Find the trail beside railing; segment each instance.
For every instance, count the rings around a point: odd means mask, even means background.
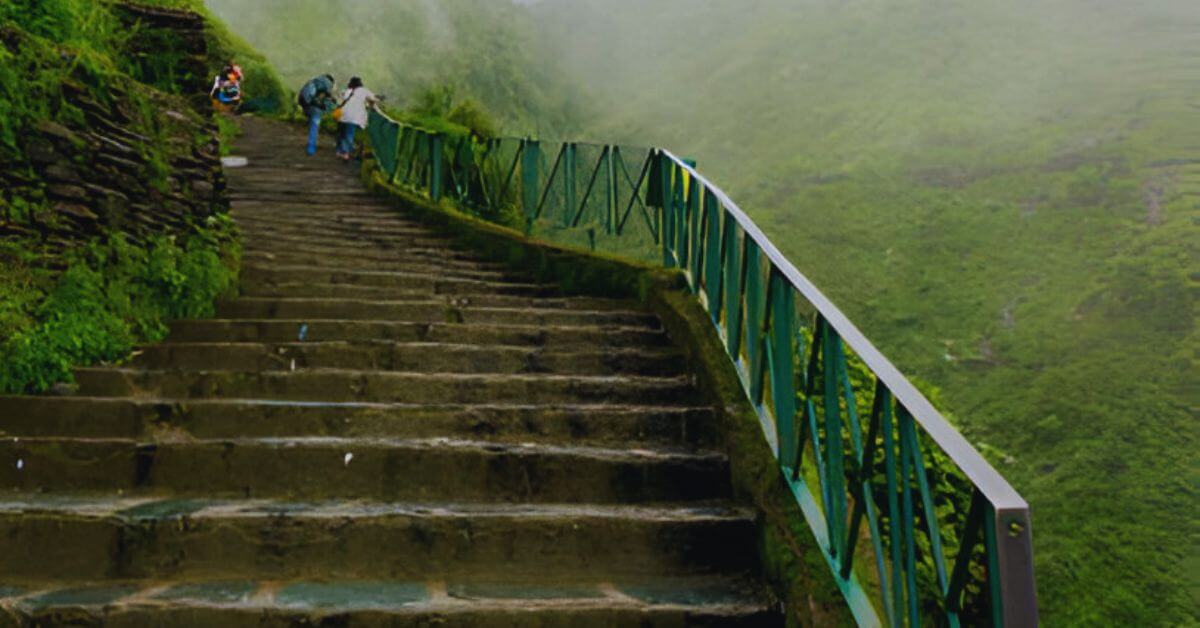
[[[681,269],[723,341],[783,474],[859,624],[885,624],[914,627],[923,621],[949,625],[1033,626],[1038,622],[1028,504],[826,296],[798,271],[735,203],[688,162],[663,149],[561,142],[547,152],[539,140],[453,138],[410,126],[373,111],[368,130],[378,166],[388,182],[407,187],[437,202],[446,200],[487,219],[523,227],[532,237]]]

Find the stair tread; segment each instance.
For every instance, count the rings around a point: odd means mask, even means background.
[[[347,580],[316,581],[197,580],[109,581],[102,583],[45,583],[0,587],[0,606],[26,612],[66,607],[103,609],[109,614],[134,609],[150,610],[177,607],[227,608],[260,613],[272,609],[337,611],[342,612],[367,610],[394,613],[419,613],[434,612],[452,616],[459,613],[510,611],[532,615],[544,610],[602,610],[623,609],[639,611],[694,609],[718,615],[734,615],[763,611],[770,603],[758,584],[735,576],[651,577],[628,581],[606,579],[517,582],[507,578],[499,581],[448,582],[441,579],[429,581]]]
[[[715,451],[698,449],[640,446],[636,448],[619,448],[580,444],[567,445],[550,443],[506,443],[450,437],[408,438],[325,436],[273,436],[211,439],[187,439],[169,438],[154,443],[144,439],[113,437],[35,436],[7,442],[0,440],[0,445],[22,448],[44,444],[66,444],[70,443],[138,447],[150,446],[165,447],[213,447],[232,446],[292,450],[307,448],[335,450],[349,452],[381,449],[387,450],[438,451],[502,455],[583,458],[612,462],[657,463],[718,463],[726,460],[725,454]]]
[[[117,496],[102,494],[0,493],[0,517],[35,513],[93,518],[111,518],[133,520],[157,520],[184,517],[195,519],[216,518],[269,518],[284,515],[294,518],[318,518],[407,517],[433,519],[503,518],[536,520],[543,519],[618,519],[681,522],[753,520],[753,510],[722,501],[711,503],[654,503],[632,504],[547,503],[395,502],[372,500],[334,500],[232,499],[167,496]]]

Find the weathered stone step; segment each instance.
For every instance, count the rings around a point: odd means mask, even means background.
[[[637,626],[641,628],[777,628],[785,624],[758,583],[727,577],[676,577],[626,581],[568,580],[529,582],[499,580],[470,582],[362,580],[279,581],[225,580],[197,581],[117,581],[88,585],[37,585],[25,587],[0,587],[0,603],[20,625],[46,626],[63,624],[133,628],[168,626],[190,628],[294,628],[298,626],[352,626],[356,628],[425,628],[442,625],[488,628],[578,628],[588,626]]]
[[[429,258],[400,252],[351,250],[347,251],[327,251],[248,248],[243,251],[243,264],[248,267],[269,268],[276,265],[285,266],[304,266],[316,263],[327,269],[352,271],[359,270],[390,270],[436,274],[440,276],[487,281],[512,281],[525,282],[528,278],[500,269],[481,267],[471,262],[457,259]]]
[[[312,248],[316,249],[323,248],[335,250],[352,250],[366,248],[401,250],[419,248],[457,251],[448,241],[438,236],[428,235],[402,237],[374,238],[362,235],[358,241],[327,235],[310,235],[268,230],[252,232],[254,247],[273,247],[277,250],[282,247]]]
[[[258,215],[238,211],[236,215],[236,222],[246,231],[274,231],[305,235],[325,236],[338,235],[343,237],[364,235],[381,238],[421,236],[435,236],[428,228],[415,224],[406,224],[388,220],[374,220],[331,217],[306,219],[293,217]]]
[[[298,283],[256,286],[254,292],[242,291],[247,296],[261,298],[280,298],[303,299],[313,298],[336,299],[355,299],[381,301],[396,300],[415,300],[430,297],[428,292],[418,290],[337,284]],[[555,308],[579,310],[635,309],[637,305],[626,300],[594,297],[566,297],[560,296],[532,297],[486,293],[463,293],[443,296],[447,301],[480,306],[518,308]]]
[[[730,493],[727,458],[717,453],[504,443],[447,439],[307,438],[204,440],[146,443],[123,439],[29,438],[0,440],[0,489],[34,492],[129,492],[180,497],[322,499],[439,502],[641,503],[723,499]]]
[[[450,276],[440,273],[385,270],[347,270],[300,265],[290,266],[275,265],[269,266],[247,265],[242,271],[242,285],[247,286],[270,284],[306,282],[421,289],[441,294],[449,294],[463,292],[488,292],[500,294],[545,295],[557,294],[558,288],[550,284],[491,281]]]
[[[310,256],[325,256],[335,260],[343,254],[368,255],[386,257],[389,262],[407,259],[432,262],[480,270],[491,270],[510,273],[515,272],[501,265],[478,261],[476,257],[468,253],[441,247],[391,247],[387,245],[364,244],[360,243],[352,247],[318,247],[288,243],[265,242],[256,240],[254,244],[247,244],[247,251],[269,254],[289,253],[293,254],[300,253]],[[313,261],[309,259],[305,263]]]
[[[231,210],[235,219],[246,217],[277,221],[283,223],[296,220],[318,223],[325,222],[335,222],[351,224],[428,228],[426,224],[408,217],[390,206],[379,203],[360,203],[345,205],[331,204],[326,206],[292,205],[281,202],[247,200],[239,201]]]
[[[270,269],[276,267],[315,267],[328,271],[396,271],[434,275],[438,277],[495,282],[522,281],[516,274],[493,268],[482,268],[472,263],[460,260],[431,258],[399,251],[371,250],[361,247],[342,250],[302,248],[290,249],[284,245],[270,247],[245,248],[243,256],[243,269]]]
[[[250,319],[174,320],[167,342],[260,342],[323,341],[394,341],[457,342],[467,344],[491,344],[563,347],[597,346],[601,347],[668,346],[671,342],[662,330],[643,327],[632,328],[609,326],[549,326],[497,324],[422,323],[377,321]]]
[[[336,181],[324,180],[307,185],[302,181],[293,179],[283,186],[277,186],[264,185],[262,180],[252,189],[247,189],[235,187],[230,190],[230,198],[235,199],[242,197],[255,198],[271,197],[286,198],[300,198],[327,202],[345,197],[354,197],[366,202],[377,201],[374,195],[361,187],[350,184],[346,185],[337,185]]]
[[[336,195],[317,196],[300,193],[260,192],[247,192],[237,191],[235,187],[229,195],[232,205],[238,206],[248,201],[281,205],[316,207],[328,207],[349,206],[377,202],[376,198],[370,194],[347,193]],[[379,207],[382,212],[384,207]]]
[[[149,441],[175,438],[216,439],[306,436],[420,438],[455,437],[502,442],[535,443],[614,444],[636,447],[660,445],[696,446],[714,443],[718,420],[712,408],[698,407],[587,405],[544,406],[517,404],[467,404],[417,405],[356,402],[292,402],[228,399],[187,400],[50,396],[44,397],[0,397],[3,418],[0,422],[0,435],[19,438],[36,437],[122,438]]]
[[[297,342],[293,343],[194,343],[162,344],[143,347],[130,364],[135,367],[149,369],[220,370],[251,370],[344,369],[441,373],[536,373],[610,375],[622,374],[660,376],[685,374],[681,352],[658,349],[592,349],[580,351],[554,351],[528,346],[476,345],[444,343],[336,342]]]
[[[600,403],[649,405],[692,404],[697,395],[688,377],[592,376],[579,375],[420,373],[317,369],[302,371],[172,371],[123,368],[82,368],[75,371],[80,394],[90,396],[177,398],[250,398],[313,401],[374,401],[416,403]]]
[[[651,314],[629,310],[592,310],[532,307],[528,308],[513,308],[466,304],[460,298],[450,302],[444,299],[402,300],[381,301],[341,299],[303,299],[244,297],[237,300],[218,304],[217,314],[222,318],[340,319],[345,320],[479,323],[514,323],[540,325],[597,325],[656,328],[659,324],[657,318]]]
[[[0,571],[9,582],[68,580],[167,578],[211,579],[272,578],[453,579],[458,580],[567,578],[583,573],[598,579],[713,573],[738,573],[753,567],[754,517],[749,511],[722,505],[493,504],[243,500],[72,497],[49,495],[9,495],[0,500]]]

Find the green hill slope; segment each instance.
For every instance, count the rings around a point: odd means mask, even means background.
[[[1200,174],[1200,7],[1192,3],[1044,2],[969,3],[929,1],[705,3],[564,0],[537,5],[547,33],[557,34],[568,65],[607,98],[592,135],[662,143],[688,153],[752,213],[791,259],[834,297],[902,368],[942,386],[946,403],[974,437],[1008,453],[1000,468],[1032,501],[1040,597],[1048,624],[1173,625],[1196,620],[1195,541],[1197,402],[1195,307]]]
[[[324,3],[328,16],[289,2],[287,12],[257,12],[234,0],[210,0],[210,6],[273,58],[293,83],[329,66],[379,76],[400,101],[426,83],[453,82],[497,111],[513,131],[665,146],[698,159],[702,169],[738,199],[789,257],[836,301],[904,371],[936,384],[971,439],[1005,451],[997,466],[1032,501],[1040,602],[1048,625],[1178,625],[1198,621],[1197,441],[1196,310],[1200,201],[1200,6],[1188,0],[1134,3],[1111,0],[1006,0],[989,4],[934,0],[708,0],[540,0],[517,9],[503,2]]]

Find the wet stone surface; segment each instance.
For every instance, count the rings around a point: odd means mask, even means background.
[[[395,203],[366,192],[356,167],[335,164],[323,145],[316,158],[303,155],[303,129],[245,117],[236,153],[249,163],[225,173],[246,249],[239,298],[220,304],[216,319],[175,321],[167,338],[120,365],[78,369],[78,388],[50,398],[0,398],[0,594],[0,606],[28,625],[285,627],[310,625],[353,626],[778,626],[781,620],[757,579],[755,515],[733,500],[729,464],[718,438],[718,413],[698,391],[683,350],[644,305],[627,299],[571,296],[527,271],[484,258]]]

